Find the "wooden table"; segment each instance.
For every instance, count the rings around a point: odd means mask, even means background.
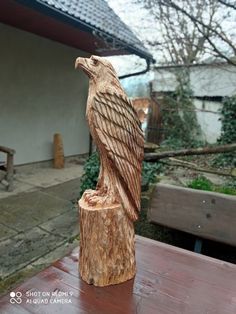
[[[90,313],[113,314],[131,313],[156,314],[170,314],[175,313],[198,314],[223,314],[236,314],[236,265],[211,258],[138,236],[136,240],[137,275],[135,279],[119,285],[102,288],[90,286],[80,280],[78,273],[78,249],[74,250],[70,255],[62,259],[22,284],[13,290],[22,293],[22,304],[11,304],[9,294],[4,296],[0,299],[0,314],[40,313],[45,314],[63,313],[70,314]],[[28,300],[48,300],[48,304],[26,304],[27,300],[26,294],[41,292],[41,297],[28,297]],[[60,296],[56,299],[54,295],[59,292],[65,292],[66,296]]]

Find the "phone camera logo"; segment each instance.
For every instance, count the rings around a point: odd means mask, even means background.
[[[16,304],[14,303],[20,304],[22,303],[22,299],[21,296],[22,298],[22,293],[20,292],[10,292],[10,303],[12,304]]]

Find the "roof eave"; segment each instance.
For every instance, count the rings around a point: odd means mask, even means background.
[[[104,32],[104,31],[93,26],[58,9],[54,7],[47,5],[44,1],[43,3],[39,0],[35,1],[27,0],[14,0],[17,2],[31,8],[36,10],[43,14],[56,19],[64,23],[70,24],[70,25],[78,28],[86,32],[93,34],[97,32],[105,36],[115,40],[122,48],[119,52],[124,51],[131,54],[134,54],[140,57],[154,62],[154,60],[151,54],[125,42],[108,33]],[[114,50],[113,53],[114,55]]]

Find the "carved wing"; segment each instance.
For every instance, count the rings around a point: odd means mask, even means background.
[[[94,98],[94,102],[92,107],[94,120],[94,126],[99,139],[102,143],[109,159],[118,175],[117,180],[117,187],[121,197],[125,209],[130,219],[135,220],[138,218],[138,212],[140,208],[141,178],[141,169],[142,165],[144,140],[143,133],[140,127],[140,122],[131,102],[124,96],[113,93],[106,93],[98,92]]]

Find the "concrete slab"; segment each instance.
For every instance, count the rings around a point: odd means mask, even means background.
[[[60,236],[49,233],[37,227],[35,227],[27,233],[21,233],[10,239],[0,242],[0,278],[3,279],[9,276],[13,273],[34,261],[38,258],[51,251],[65,242],[65,238]]]
[[[38,220],[35,219],[32,215],[30,211],[33,211],[29,209],[24,211],[23,210],[15,211],[15,213],[9,212],[1,208],[0,212],[1,218],[1,222],[9,228],[13,230],[18,233],[20,232],[24,232],[39,224]]]
[[[78,178],[54,186],[42,189],[42,191],[47,193],[48,194],[59,197],[66,200],[75,200],[79,198],[80,186],[80,178]]]
[[[44,223],[39,225],[40,228],[54,234],[55,235],[59,235],[63,237],[69,238],[74,237],[79,233],[78,212],[77,208],[74,207],[70,209],[70,210],[63,214]]]
[[[9,198],[1,199],[0,202],[0,206],[1,222],[8,227],[18,231],[24,231],[46,221],[67,211],[72,207],[72,203],[58,197],[49,195],[46,193],[39,191],[29,193],[25,193],[15,196]]]
[[[12,287],[18,282],[31,275],[43,268],[48,266],[54,261],[60,258],[66,254],[76,240],[79,232],[78,215],[78,208],[70,201],[77,199],[79,195],[79,187],[80,179],[77,177],[71,180],[65,182],[64,179],[79,173],[73,172],[67,177],[64,172],[62,179],[62,183],[55,185],[57,181],[55,176],[51,181],[47,178],[46,188],[42,182],[37,184],[41,186],[32,186],[23,182],[27,192],[21,193],[8,193],[8,197],[1,198],[1,190],[0,193],[0,284],[0,293],[6,291]],[[74,170],[83,168],[77,165]],[[29,191],[29,187],[33,187],[33,191]],[[48,173],[47,167],[44,175]],[[58,173],[58,170],[52,169]]]
[[[42,257],[38,259],[31,264],[35,269],[43,269],[49,266],[54,262],[61,258],[63,256],[65,256],[70,252],[76,247],[79,245],[79,241],[76,239],[72,240],[74,241],[68,242],[56,248],[52,251],[48,253]]]
[[[77,241],[76,238],[73,242],[69,243],[65,243],[46,254],[41,257],[35,261],[7,277],[5,280],[0,283],[0,295],[12,290],[14,291],[14,289],[18,284],[22,282],[27,278],[31,277],[40,271],[51,265],[51,264],[59,259],[63,256],[65,256],[69,254],[73,249],[79,245],[78,239]]]
[[[21,193],[27,192],[31,192],[37,190],[38,188],[29,184],[20,182],[15,179],[14,178],[13,187],[13,191],[10,192],[6,191],[6,187],[2,184],[0,184],[0,199],[11,197],[14,195],[17,195]]]
[[[12,289],[14,292],[14,288],[17,284],[17,283],[21,282],[27,278],[31,277],[37,273],[36,269],[30,264],[18,271],[7,277],[6,280],[4,277],[4,280],[0,280],[0,295],[2,295],[6,293],[8,291],[9,293]]]
[[[6,226],[1,223],[0,224],[0,241],[4,240],[5,239],[9,238],[17,234],[17,232]]]
[[[67,161],[64,169],[54,169],[51,162],[44,165],[39,165],[35,164],[15,167],[16,172],[14,176],[14,188],[12,192],[7,192],[4,185],[0,184],[0,199],[6,198],[26,192],[32,192],[37,190],[40,188],[46,188],[67,182],[77,179],[82,176],[83,170],[83,166],[75,159],[73,159],[68,162]]]
[[[83,172],[83,166],[81,165],[68,164],[64,169],[43,168],[37,169],[32,169],[32,170],[28,172],[27,171],[21,172],[19,170],[15,178],[19,181],[23,183],[29,184],[33,186],[42,187],[48,187],[52,186],[81,177],[81,176]]]

